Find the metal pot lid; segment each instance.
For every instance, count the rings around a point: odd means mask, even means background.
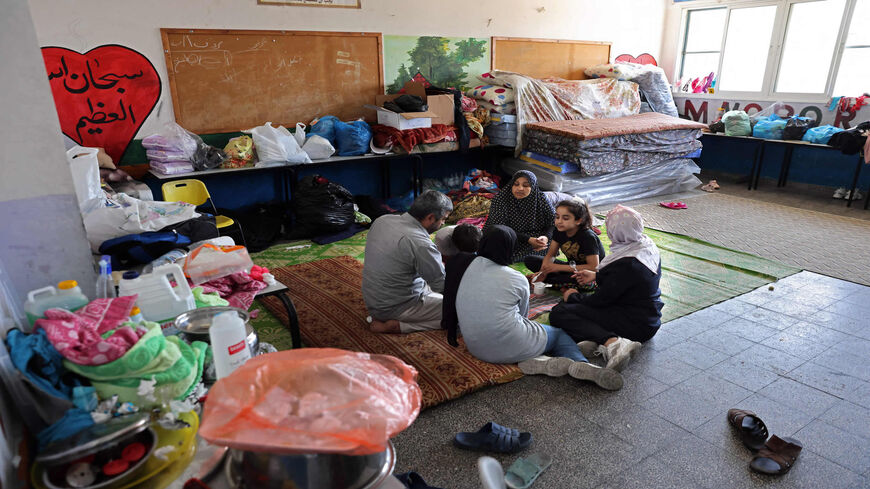
[[[210,326],[215,316],[221,313],[233,311],[237,313],[247,326],[250,316],[248,312],[238,308],[226,306],[211,306],[192,310],[181,314],[174,321],[174,327],[180,331],[191,334],[207,334]]]
[[[150,413],[135,413],[113,418],[102,424],[96,424],[84,429],[69,437],[49,443],[34,460],[49,465],[51,465],[72,461],[103,449],[109,444],[147,429],[150,424]]]

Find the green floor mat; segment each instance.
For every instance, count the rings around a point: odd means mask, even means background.
[[[645,233],[659,246],[662,257],[662,277],[660,286],[665,307],[663,311],[663,321],[669,321],[747,292],[764,285],[798,272],[798,268],[749,254],[722,247],[693,238],[646,228]],[[257,265],[273,268],[339,256],[348,255],[363,262],[366,230],[350,238],[327,245],[318,245],[308,241],[280,244],[251,256]],[[255,302],[255,308],[260,308],[260,316],[251,322],[257,330],[261,340],[272,344],[280,350],[289,349],[291,345],[289,332],[263,307]],[[599,238],[608,250],[611,243],[604,232]],[[529,271],[521,264],[515,264],[514,268],[524,273]],[[546,323],[547,314],[538,319]]]

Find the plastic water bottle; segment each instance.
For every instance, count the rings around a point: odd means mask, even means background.
[[[246,341],[246,331],[244,322],[236,312],[231,311],[216,315],[209,328],[209,332],[217,378],[220,379],[228,376],[237,368],[252,357]]]
[[[99,261],[100,271],[96,285],[96,298],[113,298],[117,297],[114,282],[112,278],[111,259],[109,255],[103,255]]]

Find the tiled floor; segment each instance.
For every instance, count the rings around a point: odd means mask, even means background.
[[[451,445],[453,433],[475,430],[489,420],[534,433],[535,442],[525,453],[497,457],[505,467],[524,454],[543,452],[552,455],[555,463],[534,483],[539,488],[627,487],[722,488],[740,487],[835,488],[870,488],[870,288],[805,271],[752,292],[665,324],[625,370],[625,388],[611,393],[570,378],[528,377],[506,385],[490,388],[424,412],[416,422],[394,440],[398,454],[397,473],[415,469],[433,486],[456,489],[481,487],[476,468],[478,453],[463,451]],[[773,435],[797,437],[805,447],[795,467],[784,477],[759,476],[748,468],[753,454],[740,443],[725,419],[726,411],[732,407],[754,410],[765,422]]]

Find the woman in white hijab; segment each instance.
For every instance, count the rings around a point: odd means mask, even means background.
[[[583,295],[573,288],[565,292],[564,301],[553,308],[550,314],[550,323],[566,332],[576,341],[581,342],[581,350],[588,356],[595,352],[602,354],[607,363],[606,367],[619,371],[623,370],[644,341],[653,337],[661,325],[661,310],[663,306],[660,296],[661,263],[659,250],[649,237],[643,234],[643,220],[639,213],[628,207],[618,205],[607,214],[606,223],[607,234],[611,241],[610,253],[601,261],[597,271],[581,270],[574,275],[580,284],[597,282],[598,290],[590,295]]]

